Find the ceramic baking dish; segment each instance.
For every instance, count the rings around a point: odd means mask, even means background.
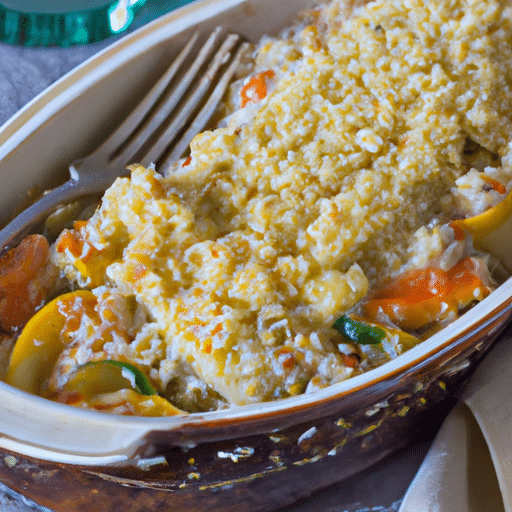
[[[512,283],[510,279],[467,314],[441,332],[391,362],[369,372],[318,392],[273,402],[208,413],[162,418],[122,417],[82,410],[36,397],[0,382],[0,481],[55,511],[72,512],[119,508],[125,512],[158,510],[195,511],[273,510],[361,470],[410,441],[433,409],[447,397],[454,395],[509,320],[512,310]],[[121,115],[140,98],[196,29],[206,33],[220,24],[256,42],[262,33],[274,33],[295,17],[296,13],[313,3],[309,0],[296,0],[276,3],[270,0],[204,0],[187,6],[162,17],[122,39],[90,59],[43,92],[0,129],[0,198],[3,205],[0,222],[4,222],[12,211],[22,207],[28,191],[34,187],[44,190],[67,179],[68,165],[74,159],[87,154],[113,129]],[[498,252],[508,253],[502,239]]]

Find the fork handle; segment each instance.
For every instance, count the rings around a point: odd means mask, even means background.
[[[91,195],[95,192],[88,188],[86,194],[80,185],[79,181],[70,178],[67,182],[51,190],[18,215],[0,231],[0,255],[19,243],[28,233],[37,227],[60,205],[71,201],[83,195]]]

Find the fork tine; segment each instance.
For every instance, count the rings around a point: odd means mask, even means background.
[[[209,37],[200,49],[192,64],[188,66],[185,74],[180,76],[175,88],[171,89],[166,97],[165,92],[160,99],[160,96],[162,92],[148,95],[152,101],[152,107],[158,102],[158,105],[154,113],[149,109],[145,112],[146,116],[129,133],[125,134],[124,144],[122,144],[114,154],[111,160],[111,164],[115,166],[123,166],[130,162],[137,153],[143,146],[174,109],[184,95],[201,68],[208,59],[218,43],[222,33],[222,28],[218,27]],[[192,46],[187,45],[187,56],[189,56]],[[171,82],[168,80],[167,85]]]
[[[202,101],[210,92],[212,84],[218,72],[229,60],[232,56],[231,51],[240,40],[240,36],[236,34],[230,34],[218,50],[208,69],[182,107],[170,121],[169,125],[153,144],[149,150],[140,160],[143,165],[148,165],[156,162],[163,153],[170,146],[170,142],[176,137],[196,112]],[[214,108],[220,99],[237,67],[241,57],[245,50],[247,45],[243,44],[236,53],[233,60],[214,90],[216,97],[210,97],[208,102],[210,106],[209,111],[211,117]],[[182,138],[180,145],[174,149],[171,156],[166,161],[176,160],[182,155],[196,131],[188,130]],[[202,129],[198,126],[202,119],[205,125],[209,118],[207,117],[208,110],[204,110],[203,115],[194,126],[195,130]]]
[[[199,33],[195,33],[190,39],[174,60],[172,64],[141,101],[115,131],[101,145],[94,153],[110,155],[123,145],[136,127],[138,127],[147,114],[153,107],[157,98],[163,93],[189,55],[199,36]]]
[[[165,175],[169,167],[181,157],[196,134],[203,130],[206,124],[212,116],[218,104],[222,98],[238,66],[243,55],[250,47],[250,43],[245,43],[240,46],[232,62],[219,81],[203,107],[191,123],[183,135],[170,152],[164,161],[160,163],[160,172]],[[163,134],[162,139],[168,140],[167,135],[170,135],[171,127]],[[154,161],[160,157],[160,153],[154,156]],[[201,102],[198,97],[196,103]]]

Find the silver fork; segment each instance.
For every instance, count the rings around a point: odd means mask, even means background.
[[[193,137],[203,129],[214,112],[233,76],[248,45],[238,34],[225,34],[221,28],[217,28],[202,45],[197,45],[201,35],[195,33],[164,74],[149,92],[110,137],[85,158],[75,161],[70,166],[70,180],[51,190],[16,217],[0,231],[0,254],[15,245],[59,206],[83,196],[103,193],[118,177],[127,175],[126,164],[138,163],[147,166],[155,162],[161,173],[183,155]]]

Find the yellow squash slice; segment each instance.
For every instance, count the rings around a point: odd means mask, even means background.
[[[62,312],[80,304],[96,304],[96,298],[93,293],[87,290],[79,290],[59,296],[47,304],[40,310],[27,322],[14,347],[6,377],[7,383],[25,391],[36,394],[41,394],[44,384],[50,376],[60,354],[65,347],[62,340],[61,333],[66,323],[66,318]]]
[[[464,219],[453,220],[451,224],[453,226],[462,228],[466,232],[471,233],[476,241],[490,234],[496,230],[507,221],[512,214],[512,190],[505,198],[505,199],[493,207],[478,215]]]

